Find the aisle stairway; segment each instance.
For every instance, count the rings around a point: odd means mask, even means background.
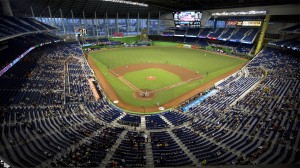
[[[154,167],[153,155],[152,150],[151,140],[150,133],[148,130],[145,130],[145,134],[147,135],[148,139],[148,141],[146,143],[146,166],[147,168],[151,168]]]
[[[166,131],[169,133],[173,140],[175,140],[175,141],[185,153],[190,159],[193,163],[193,165],[200,166],[202,165],[199,162],[198,164],[198,160],[192,153],[179,139],[171,130]]]
[[[128,132],[128,130],[126,130],[122,132],[119,137],[116,141],[115,143],[110,149],[106,155],[106,156],[102,161],[99,167],[99,168],[103,168],[107,166],[108,164],[109,166],[109,163],[111,159],[111,158],[115,152],[117,148],[118,148],[125,136]]]
[[[64,150],[56,154],[54,157],[47,160],[40,165],[36,167],[46,167],[50,166],[50,164],[53,159],[57,159],[66,154],[71,152],[73,149],[78,148],[78,147],[94,137],[95,137],[102,133],[102,132],[104,128],[103,126],[102,128],[96,131],[89,136],[86,137],[81,140],[77,143],[73,145],[70,146]]]
[[[141,116],[141,121],[140,128],[141,130],[145,130],[146,129],[146,125],[145,116],[143,116],[145,115]]]
[[[171,126],[169,127],[174,127],[174,125],[167,119],[162,115],[160,115],[161,118],[169,125]]]

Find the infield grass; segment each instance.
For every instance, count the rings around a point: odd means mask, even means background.
[[[145,90],[155,90],[163,88],[170,85],[178,83],[181,81],[179,76],[159,68],[150,68],[142,70],[126,73],[124,76],[125,79],[140,89]],[[153,80],[147,80],[147,76],[148,78],[149,76],[153,76],[157,79]]]
[[[124,102],[131,105],[149,107],[156,106],[157,102],[163,104],[183,94],[196,88],[221,75],[226,73],[239,66],[247,62],[247,60],[217,54],[200,50],[171,47],[139,47],[135,48],[124,48],[100,51],[96,52],[90,52],[89,54],[92,58],[102,73],[103,73],[118,95]],[[156,93],[154,98],[151,100],[141,100],[133,97],[134,91],[128,86],[113,75],[108,72],[108,68],[112,69],[117,67],[135,64],[142,64],[144,63],[150,63],[171,64],[189,69],[199,73],[205,77],[201,80],[198,80]],[[150,84],[151,81],[146,80],[144,76],[154,76],[150,73],[144,75],[140,75],[147,72],[140,73],[137,71],[136,75],[134,71],[124,75],[125,79],[129,81],[134,85],[142,89],[158,89],[170,83],[163,83],[164,81],[160,84]],[[177,82],[175,79],[177,75],[166,75],[165,72],[160,71],[155,76],[161,76],[164,78],[168,77],[174,81],[169,82],[172,84]],[[148,71],[153,71],[150,69],[144,69]],[[146,87],[145,83],[150,85]],[[157,80],[152,82],[158,82]]]

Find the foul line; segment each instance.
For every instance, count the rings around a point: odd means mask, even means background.
[[[174,84],[168,86],[155,90],[148,92],[150,93],[159,92],[160,91],[169,89],[174,88],[181,85],[191,82],[195,80],[203,78],[203,76],[194,78],[184,81]]]
[[[121,76],[117,78],[119,79],[128,86],[134,90],[134,91],[143,93],[143,91],[142,91],[138,88],[129,82]]]
[[[110,69],[109,69],[109,73],[110,72],[117,77],[121,76],[112,70]]]
[[[109,73],[110,72],[125,84],[135,91],[136,92],[141,92],[142,94],[142,91],[134,85],[128,81],[118,74],[113,71],[114,70],[109,69]]]

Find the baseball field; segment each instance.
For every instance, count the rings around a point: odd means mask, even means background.
[[[141,47],[123,48],[95,51],[89,53],[88,60],[96,75],[103,89],[111,101],[119,102],[116,105],[128,110],[138,112],[144,112],[159,111],[158,107],[170,108],[175,106],[202,90],[209,88],[212,84],[240,69],[248,60],[218,54],[200,50],[173,47],[155,46],[150,47]]]

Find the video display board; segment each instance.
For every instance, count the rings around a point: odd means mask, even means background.
[[[175,12],[174,14],[174,18],[175,26],[177,28],[181,28],[185,27],[190,28],[199,28],[201,24],[202,13],[201,12],[193,11],[183,11],[179,12]]]

